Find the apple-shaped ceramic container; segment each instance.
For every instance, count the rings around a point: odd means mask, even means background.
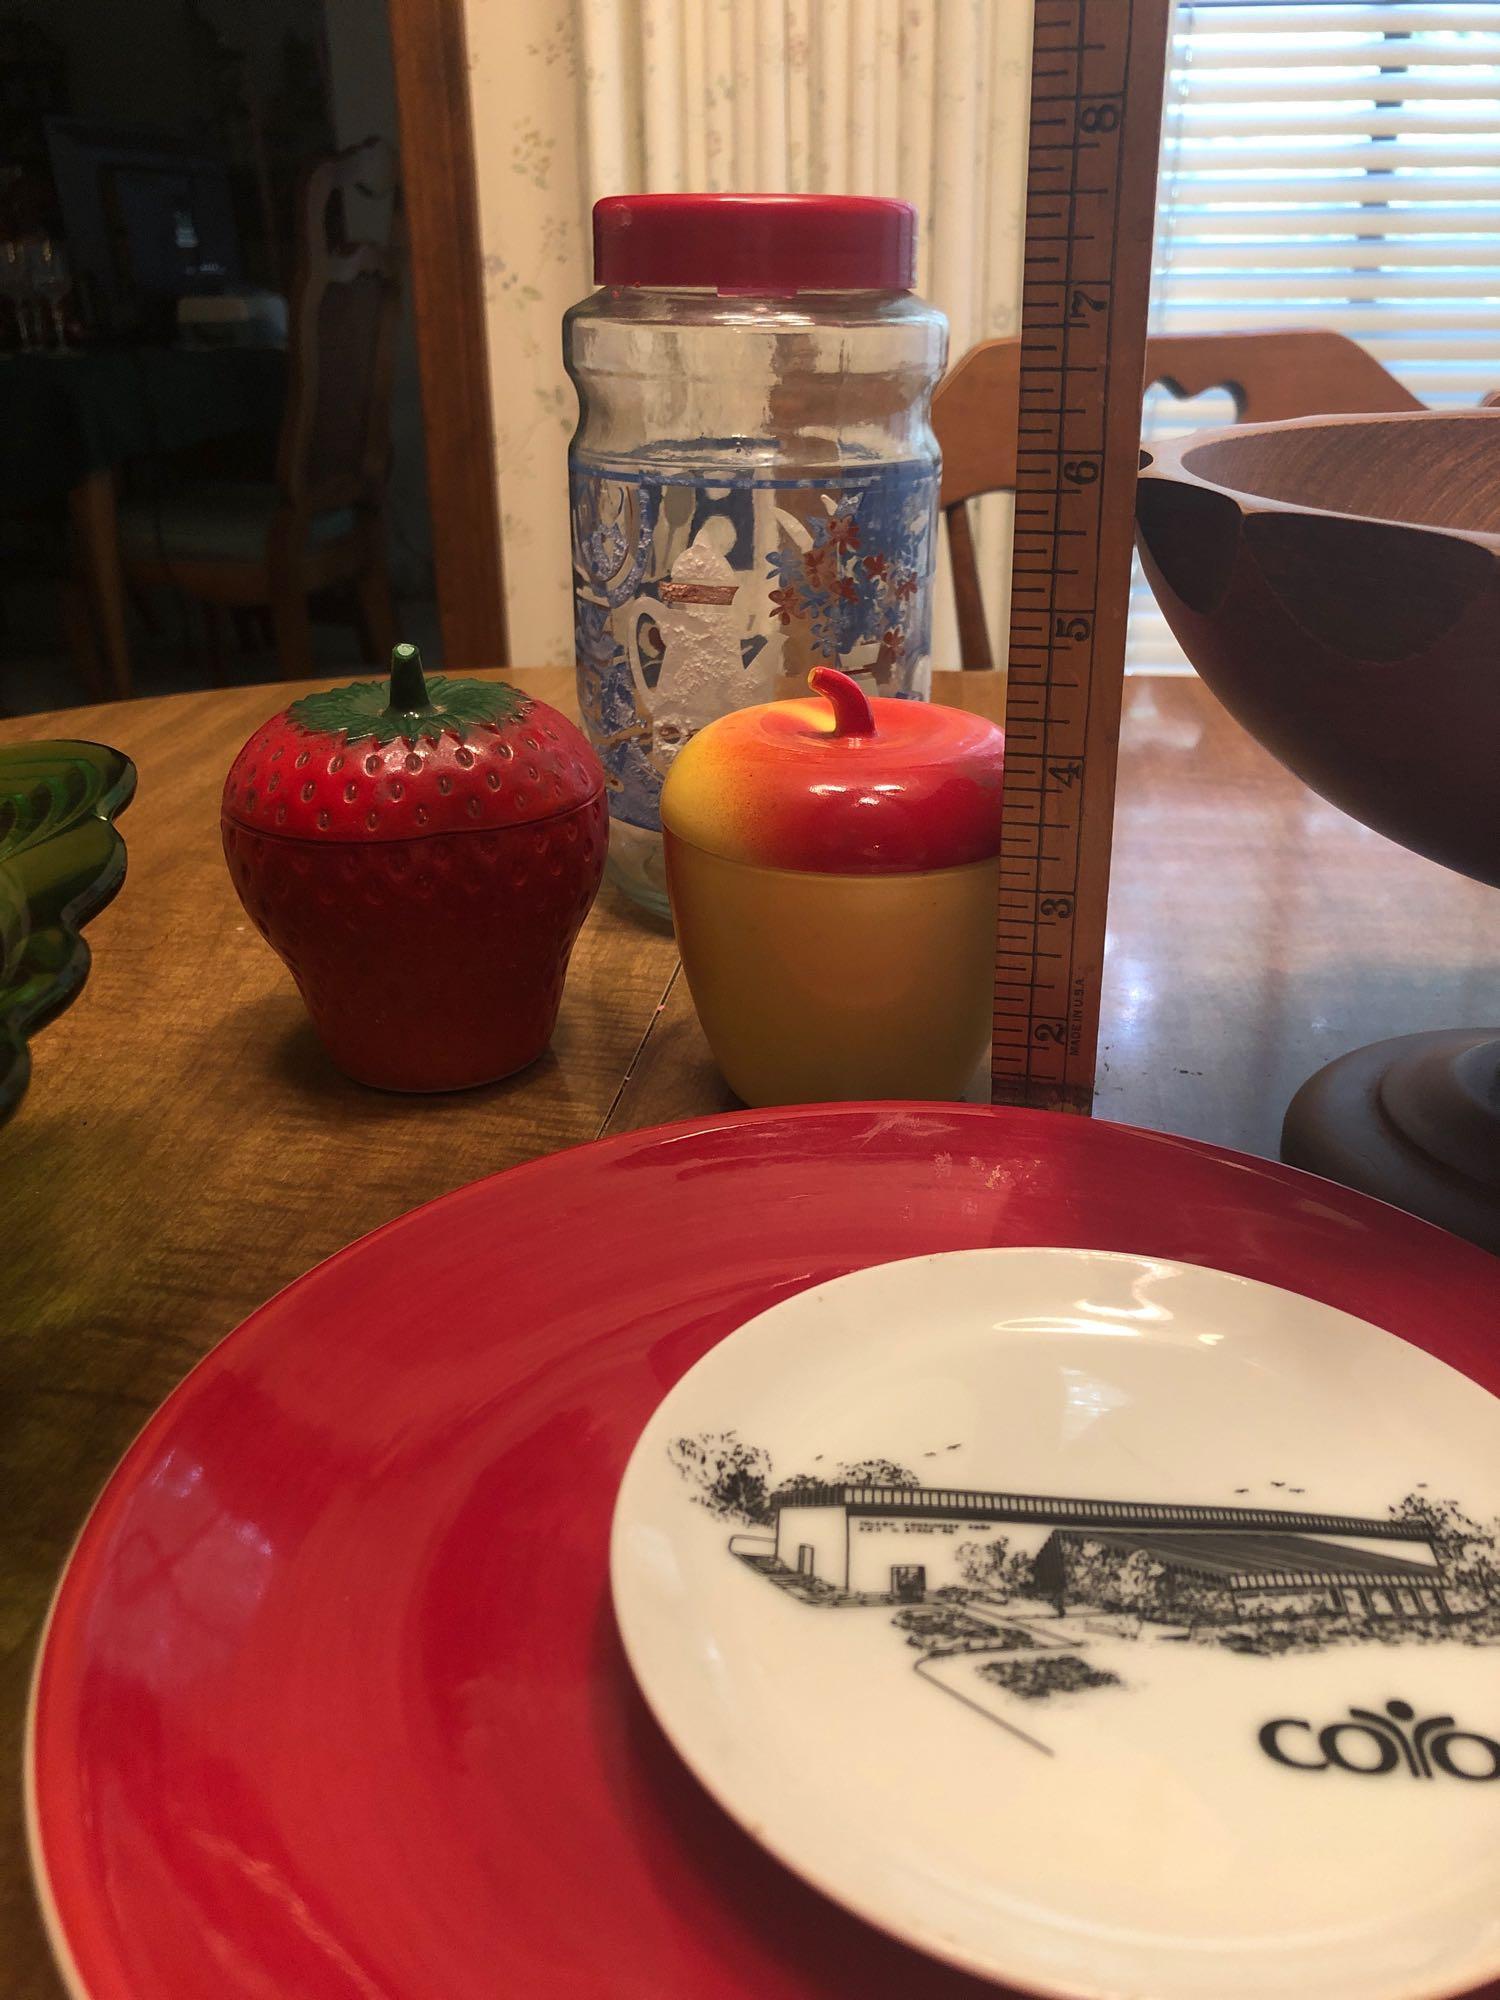
[[[415,647],[397,647],[390,682],[366,681],[304,697],[254,732],[231,768],[223,796],[222,831],[228,867],[247,913],[293,974],[320,1038],[337,1065],[360,1082],[394,1090],[442,1092],[510,1075],[539,1056],[552,1038],[571,949],[599,887],[608,839],[603,771],[582,734],[561,713],[501,683],[424,677]]]
[[[984,717],[913,701],[870,699],[848,675],[820,666],[808,678],[819,698],[770,703],[726,715],[701,730],[676,758],[662,796],[667,882],[683,965],[711,1051],[736,1094],[750,1105],[870,1098],[958,1099],[976,1082],[990,1042],[1004,733]]]

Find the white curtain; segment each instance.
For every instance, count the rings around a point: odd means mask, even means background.
[[[565,455],[577,409],[561,363],[559,317],[591,288],[589,211],[595,198],[610,192],[698,190],[872,193],[904,197],[919,209],[918,289],[949,315],[953,359],[974,342],[1018,329],[1032,0],[466,0],[511,653],[517,663],[569,662],[573,655]],[[988,611],[997,634],[1004,633],[1009,540],[1008,501],[988,502],[978,535]],[[957,663],[947,576],[939,586],[933,664]]]

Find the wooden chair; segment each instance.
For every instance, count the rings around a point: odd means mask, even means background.
[[[269,607],[283,676],[311,677],[309,598],[330,589],[352,592],[362,644],[372,664],[388,660],[397,633],[386,560],[385,490],[390,462],[390,402],[399,301],[398,260],[391,242],[348,241],[345,204],[352,193],[390,186],[394,158],[387,142],[372,139],[320,163],[307,177],[302,197],[298,267],[290,302],[288,380],[274,482],[232,481],[191,483],[160,501],[135,501],[120,508],[121,551],[128,581],[171,585],[206,603],[216,646],[219,608]]]
[[[1148,341],[1145,386],[1159,383],[1184,400],[1218,386],[1230,389],[1239,422],[1275,421],[1302,415],[1387,412],[1424,407],[1358,344],[1333,331],[1311,330],[1156,337]],[[987,669],[994,667],[967,502],[988,492],[1015,490],[1019,417],[1019,338],[1003,338],[980,343],[964,354],[934,392],[932,419],[944,459],[939,502],[947,523],[963,669]]]

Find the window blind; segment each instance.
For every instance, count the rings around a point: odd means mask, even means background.
[[[1317,326],[1336,329],[1361,343],[1422,402],[1434,406],[1467,406],[1500,385],[1500,7],[1475,0],[1361,0],[1176,0],[1167,81],[1150,322],[1154,332],[1179,333]],[[1133,586],[1127,670],[1188,670],[1137,566]],[[1142,417],[1147,440],[1233,421],[1233,402],[1222,392],[1184,404],[1154,389]]]

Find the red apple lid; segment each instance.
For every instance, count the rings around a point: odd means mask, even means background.
[[[957,709],[914,701],[867,697],[855,680],[835,669],[817,666],[808,678],[819,699],[783,700],[730,713],[702,729],[677,756],[662,794],[662,823],[673,836],[726,859],[795,871],[870,874],[906,873],[959,866],[996,856],[1000,846],[1003,731],[991,721]]]
[[[416,647],[402,644],[393,653],[390,681],[362,681],[305,696],[268,720],[245,744],[227,777],[222,804],[223,819],[263,834],[323,842],[378,842],[521,825],[558,817],[600,793],[605,775],[585,737],[561,712],[502,683],[424,675]]]

